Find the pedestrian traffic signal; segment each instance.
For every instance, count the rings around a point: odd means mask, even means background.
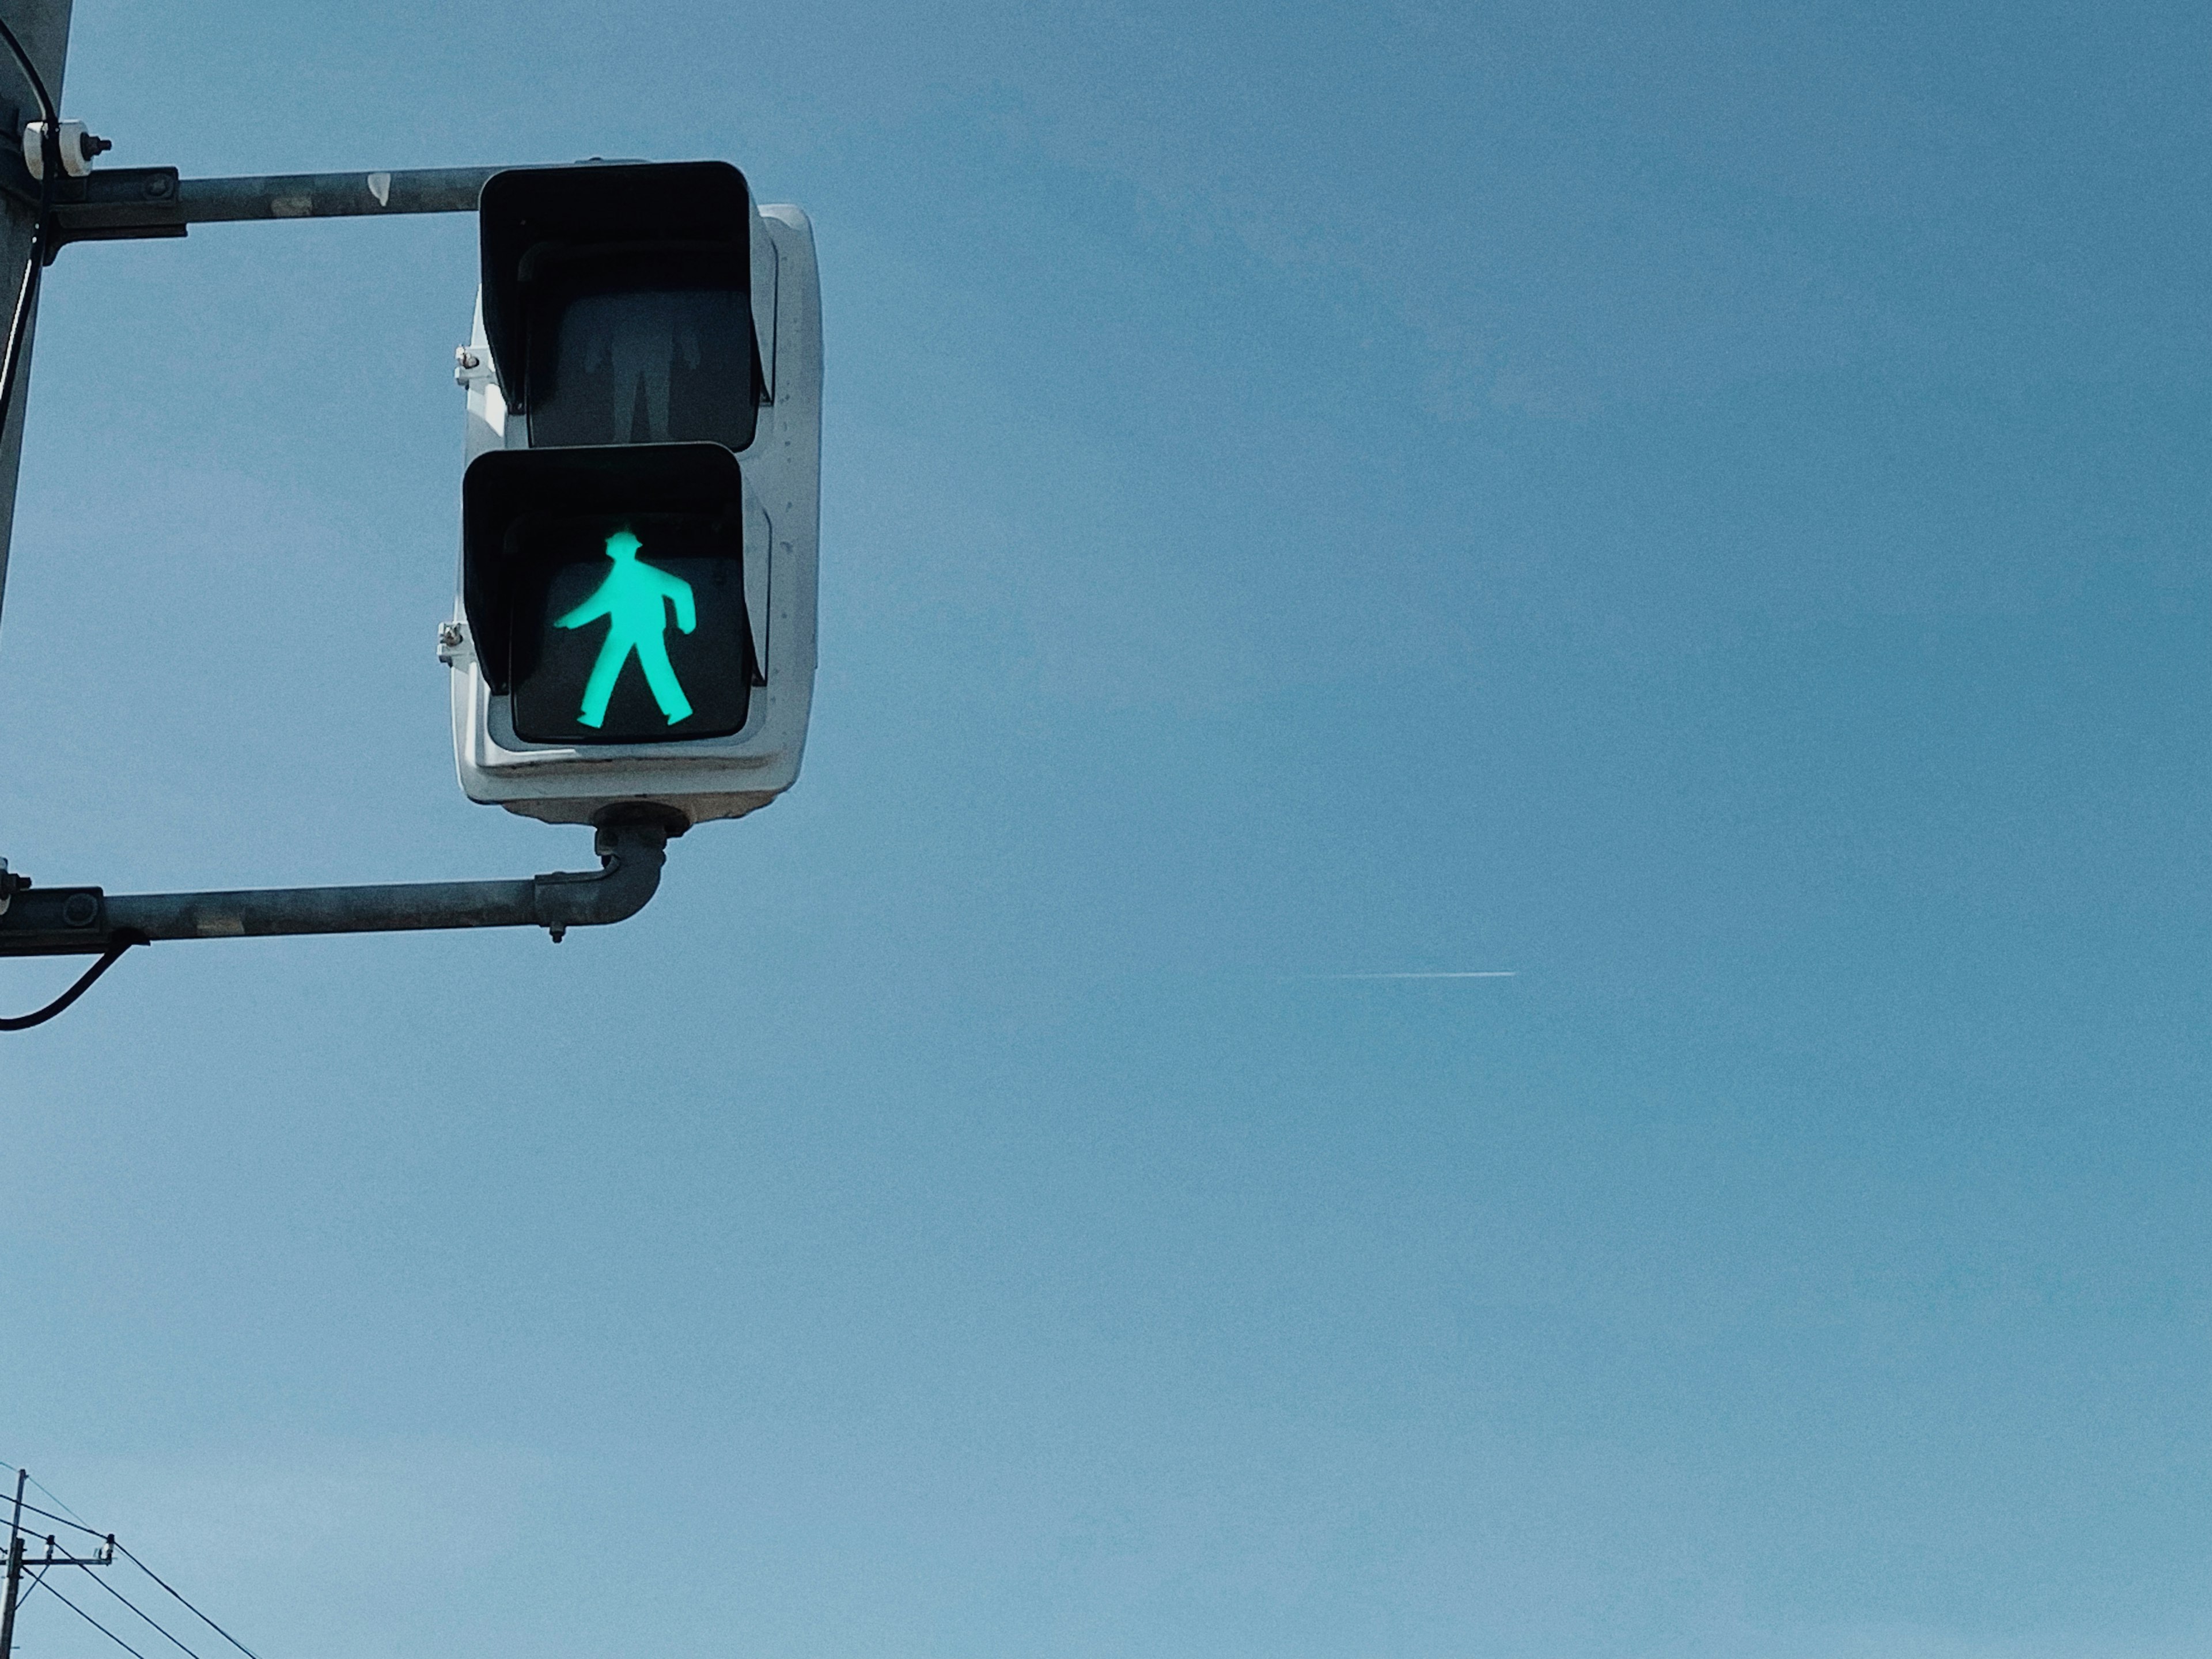
[[[736,457],[718,444],[698,444],[494,451],[472,464],[465,477],[465,607],[481,671],[495,693],[507,696],[515,737],[537,744],[648,744],[732,737],[746,726],[764,655],[748,605],[743,477]],[[753,550],[765,573],[769,549]]]
[[[723,161],[518,169],[494,175],[480,198],[483,277],[476,331],[458,360],[470,407],[459,592],[440,653],[454,668],[455,752],[470,797],[554,821],[589,821],[654,802],[686,823],[753,811],[796,780],[812,678],[820,370],[818,295],[810,226],[796,208],[757,209],[742,173]]]

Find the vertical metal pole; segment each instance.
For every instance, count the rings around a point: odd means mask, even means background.
[[[33,62],[58,106],[60,103],[73,0],[0,0],[0,11]],[[34,333],[35,297],[24,337],[13,402],[0,431],[0,605],[3,605]],[[0,310],[10,309],[36,236],[37,210],[6,197],[0,201]],[[16,120],[0,134],[0,142],[15,143],[24,122],[38,118],[35,96],[18,65],[0,44],[0,119],[12,106]]]
[[[0,1659],[9,1659],[24,1551],[20,1523],[27,1470],[19,1468],[10,1528],[4,1591],[0,1593]]]

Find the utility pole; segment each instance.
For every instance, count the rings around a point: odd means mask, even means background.
[[[0,1596],[0,1659],[9,1659],[24,1552],[20,1524],[27,1470],[19,1468],[11,1519],[4,1595]]]
[[[25,1540],[21,1528],[24,1489],[27,1478],[27,1469],[19,1468],[10,1526],[4,1589],[0,1591],[0,1659],[11,1659],[12,1641],[23,1567],[26,1564]],[[112,1533],[99,1553],[88,1558],[58,1555],[54,1535],[46,1535],[45,1555],[35,1563],[45,1571],[58,1566],[88,1568],[109,1566],[114,1559],[116,1547]]]
[[[0,16],[15,33],[59,108],[72,11],[72,0],[0,0]],[[4,607],[4,590],[12,534],[36,311],[38,273],[32,272],[15,392],[0,431],[0,607]],[[39,240],[40,215],[36,204],[0,193],[0,335],[4,332]],[[33,91],[10,54],[0,55],[0,125],[9,139],[41,116]],[[0,1638],[0,1659],[6,1659],[5,1638]]]

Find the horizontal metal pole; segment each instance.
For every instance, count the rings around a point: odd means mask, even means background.
[[[466,167],[179,179],[177,200],[179,221],[186,224],[268,219],[476,211],[483,183],[501,168]]]
[[[557,939],[570,927],[611,924],[635,914],[654,896],[665,860],[667,830],[659,824],[632,823],[601,829],[596,844],[603,866],[597,872],[554,872],[524,880],[411,884],[107,896],[100,888],[31,888],[15,893],[0,918],[0,957],[101,953],[120,944],[181,939],[527,926],[544,927]]]
[[[534,925],[538,921],[534,880],[508,880],[110,896],[105,901],[106,931],[156,940],[204,938]]]
[[[98,169],[82,178],[58,181],[52,205],[54,247],[77,241],[183,236],[191,223],[476,211],[483,183],[501,169],[487,167],[424,169],[181,179],[173,167]],[[0,145],[0,192],[34,204],[40,194],[20,161]]]

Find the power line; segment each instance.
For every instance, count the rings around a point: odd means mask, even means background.
[[[49,1521],[84,1532],[104,1541],[106,1534],[92,1526],[25,1503],[22,1506],[24,1512],[40,1516]]]
[[[131,1611],[142,1620],[191,1659],[200,1659],[197,1654],[101,1577],[95,1575],[93,1580]]]
[[[258,1656],[195,1607],[124,1546],[118,1543],[115,1547],[118,1551],[192,1613],[249,1659],[258,1659]]]
[[[66,1514],[56,1515],[27,1503],[22,1506],[25,1510],[52,1520],[63,1521],[99,1536],[105,1536],[83,1522],[74,1509],[36,1477],[28,1475],[27,1470],[15,1465],[11,1460],[0,1458],[0,1467],[17,1467],[26,1480],[46,1496]]]
[[[24,1474],[31,1485],[46,1495],[63,1510],[82,1524],[81,1516],[63,1499],[36,1477],[28,1475],[26,1469]]]
[[[133,1659],[147,1659],[143,1655],[70,1600],[57,1589],[50,1592],[83,1620],[133,1656]]]

